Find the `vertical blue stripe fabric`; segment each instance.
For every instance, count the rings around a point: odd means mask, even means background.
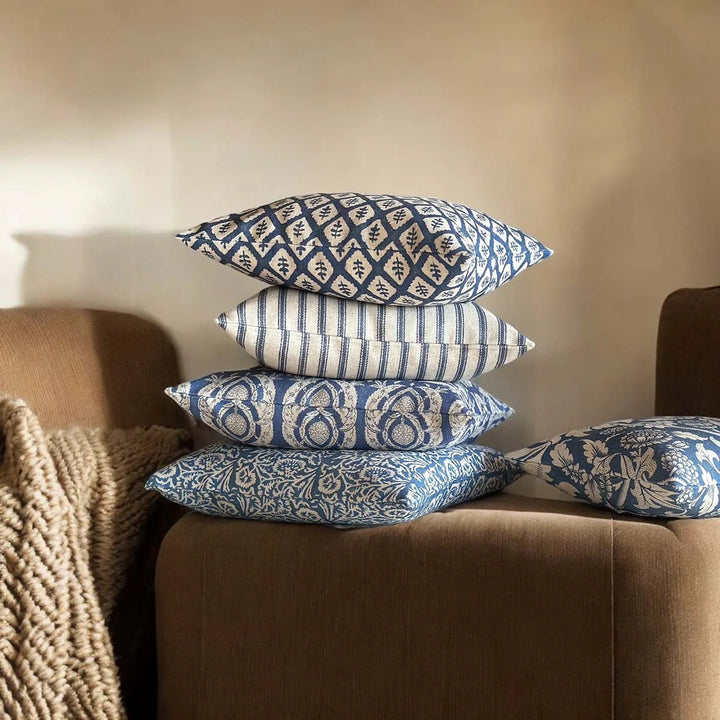
[[[368,363],[369,345],[368,343],[362,343],[360,347],[358,362],[358,378],[363,378],[366,376]],[[369,306],[365,303],[358,303],[358,326],[357,331],[358,337],[364,337],[366,330],[366,314]]]
[[[301,333],[300,337],[299,358],[299,372],[304,375],[306,371],[307,367],[308,339],[307,333],[302,330],[306,327],[307,307],[308,294],[304,294],[299,298],[298,309],[298,315],[297,330]]]
[[[506,355],[506,351],[505,344],[506,340],[505,335],[505,327],[501,326],[499,327],[498,344],[498,361],[501,365],[505,363]]]
[[[264,353],[266,345],[265,340],[265,326],[260,322],[261,318],[265,318],[267,313],[267,296],[260,293],[258,296],[256,315],[258,319],[258,330],[255,345],[256,353],[255,357],[262,363],[264,363]]]
[[[239,344],[266,366],[284,372],[332,378],[357,379],[409,379],[442,380],[470,379],[515,360],[533,347],[532,341],[489,311],[473,303],[455,305],[412,307],[373,305],[323,296],[283,287],[268,288],[218,318],[218,324]]]
[[[346,369],[348,357],[348,345],[347,347],[348,338],[344,336],[344,332],[347,320],[347,300],[340,300],[337,324],[338,333],[338,337],[342,338],[341,343],[340,354],[338,362],[338,374],[343,376],[346,372]]]
[[[399,321],[397,325],[397,331],[396,340],[400,345],[399,367],[405,367],[407,364],[407,359],[409,351],[409,344],[402,342],[406,334],[406,314],[399,315]]]
[[[462,377],[465,371],[467,363],[467,347],[462,344],[462,334],[465,323],[464,322],[464,312],[461,304],[455,304],[455,309],[456,315],[455,319],[456,327],[455,344],[460,347],[460,351],[457,370],[454,379],[456,380]]]
[[[320,348],[317,371],[316,374],[321,377],[325,376],[325,370],[327,362],[328,350],[328,342],[323,342]],[[326,321],[326,315],[325,311],[326,307],[326,303],[318,303],[318,312],[317,335],[320,336],[327,336],[325,327]],[[337,313],[337,305],[336,307],[336,315]]]
[[[280,326],[287,326],[286,318],[287,296],[285,295],[279,299],[279,309],[278,322]],[[287,363],[288,348],[289,340],[289,335],[285,334],[281,340],[280,347],[280,360],[283,364]]]
[[[240,321],[240,329],[238,339],[239,344],[242,346],[244,345],[245,337],[245,328],[247,327],[246,314],[246,308],[244,305],[241,310]]]
[[[379,368],[377,376],[379,378],[387,377],[387,367],[389,348],[389,343],[385,342],[386,334],[386,319],[385,306],[378,306],[377,316],[378,314],[378,334],[381,341],[380,352]]]
[[[441,306],[436,306],[435,320],[437,329],[437,341],[439,348],[440,354],[439,354],[437,374],[442,377],[446,377],[445,373],[448,360],[448,349],[445,337],[445,309]]]
[[[430,345],[424,341],[425,339],[425,323],[426,313],[417,308],[416,310],[417,318],[417,329],[418,327],[416,343],[420,348],[420,355],[415,378],[424,378],[426,374],[428,360],[428,356]]]
[[[476,305],[474,305],[478,327],[479,336],[485,336],[487,333],[487,325],[484,313],[480,307]],[[477,359],[478,364],[475,370],[476,375],[481,373],[481,368],[487,363],[487,351],[480,353]]]

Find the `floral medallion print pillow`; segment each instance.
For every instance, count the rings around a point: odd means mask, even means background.
[[[635,420],[620,420],[562,434],[550,440],[508,454],[525,472],[543,478],[556,487],[591,504],[603,506],[621,513],[629,513],[651,517],[686,518],[714,517],[720,515],[720,418],[683,417],[657,417]]]
[[[265,367],[248,370],[218,372],[167,389],[166,393],[191,415],[228,438],[249,445],[306,449],[339,449],[426,450],[468,442],[507,419],[514,411],[471,382],[398,381],[351,381],[304,377],[274,372]]]
[[[535,344],[504,321],[475,303],[467,303],[429,307],[384,306],[339,299],[287,288],[269,288],[218,317],[217,324],[261,364],[283,372],[299,375],[347,379],[391,379],[453,381],[472,378],[507,364],[529,351]]]
[[[292,287],[326,295],[380,304],[427,305],[469,301],[492,291],[525,269],[550,256],[553,252],[532,237],[473,208],[439,199],[345,192],[289,197],[272,203],[205,222],[175,236],[184,244],[223,264],[276,285]]]
[[[156,472],[147,480],[146,487],[177,503],[206,514],[228,517],[343,526],[370,526],[405,522],[455,504],[475,499],[503,489],[519,475],[518,467],[495,450],[473,445],[462,445],[423,452],[356,450],[329,450],[323,451],[257,448],[233,443],[221,443],[200,449]]]

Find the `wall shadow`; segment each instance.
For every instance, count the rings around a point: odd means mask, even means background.
[[[129,312],[157,323],[166,331],[179,350],[181,373],[184,378],[216,370],[248,367],[256,362],[215,326],[214,320],[219,313],[242,301],[263,287],[262,283],[209,260],[183,246],[169,233],[133,233],[109,229],[78,236],[64,236],[41,233],[24,233],[14,236],[28,251],[22,284],[23,304],[28,305],[83,307]],[[138,357],[139,364],[148,359]]]

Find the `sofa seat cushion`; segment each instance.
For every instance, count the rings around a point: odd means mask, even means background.
[[[579,504],[501,494],[397,526],[346,531],[188,515],[173,528],[162,547],[158,569],[158,615],[161,719],[234,717],[241,707],[244,718],[612,718],[712,718],[720,702],[720,624],[717,620],[720,601],[720,523],[713,520],[650,521],[618,516]]]

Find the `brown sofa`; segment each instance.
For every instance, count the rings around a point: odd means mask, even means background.
[[[173,526],[161,546],[156,572],[159,715],[162,720],[238,718],[275,720],[327,718],[450,719],[676,718],[682,720],[720,718],[720,521],[651,521],[619,516],[578,504],[502,494],[399,526],[343,531],[326,528],[226,520],[188,514]],[[50,425],[183,423],[160,390],[178,377],[173,348],[153,326],[129,316],[88,312],[19,310],[0,312],[2,386],[26,397]],[[674,292],[663,306],[658,341],[656,413],[719,415],[720,288]],[[167,507],[113,623],[126,694],[134,717],[141,717],[152,704],[152,657],[147,626],[150,598],[146,581],[157,540],[169,520]],[[69,402],[66,387],[80,388],[81,398]]]

